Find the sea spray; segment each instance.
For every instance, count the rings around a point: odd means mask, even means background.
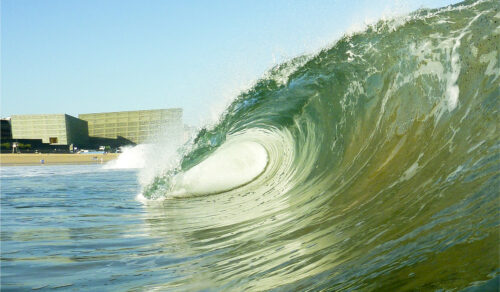
[[[103,166],[104,169],[138,169],[138,180],[140,184],[145,185],[150,184],[157,179],[158,175],[163,176],[173,171],[179,163],[183,153],[187,152],[192,147],[192,143],[195,133],[193,128],[175,129],[165,127],[164,131],[159,131],[155,137],[150,137],[146,143],[133,146],[120,147],[120,154],[116,160],[110,162]]]
[[[111,161],[104,166],[105,169],[138,169],[146,167],[146,153],[151,145],[147,144],[141,144],[136,146],[129,146],[121,147],[120,151],[121,151],[120,155],[118,156],[116,160]]]

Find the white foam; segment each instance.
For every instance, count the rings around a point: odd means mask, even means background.
[[[458,53],[458,49],[461,44],[461,39],[468,33],[470,33],[469,28],[483,13],[480,13],[474,17],[468,25],[464,28],[460,34],[455,40],[451,53],[451,71],[448,76],[447,88],[446,95],[448,103],[448,110],[451,112],[457,107],[459,95],[459,88],[457,82],[460,72],[461,68],[460,63],[460,57]]]
[[[181,153],[179,152],[179,148],[185,141],[189,135],[185,135],[184,139],[172,139],[167,136],[157,136],[156,143],[144,144],[140,144],[136,146],[122,148],[122,152],[116,160],[110,162],[102,167],[106,169],[139,169],[138,176],[138,180],[141,185],[148,185],[159,175],[177,166],[181,157]]]
[[[218,193],[230,190],[246,184],[253,180],[263,172],[267,165],[268,157],[266,149],[258,143],[254,142],[246,141],[245,142],[227,143],[223,145],[205,160],[184,173],[178,174],[173,180],[174,189],[174,194],[179,195],[187,193],[197,195],[203,194]]]
[[[109,162],[102,168],[109,169],[137,169],[144,168],[146,165],[145,160],[146,162],[146,153],[148,150],[148,144],[141,144],[136,146],[124,147],[122,148],[122,152],[117,159]]]

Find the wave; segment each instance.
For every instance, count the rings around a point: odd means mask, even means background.
[[[400,18],[380,21],[360,32],[347,35],[319,53],[295,58],[272,69],[250,89],[242,93],[232,102],[216,125],[202,129],[188,147],[184,148],[176,165],[156,174],[144,185],[143,196],[150,199],[170,199],[151,212],[177,223],[177,227],[164,227],[190,250],[201,252],[220,250],[209,257],[212,269],[209,276],[221,286],[254,289],[313,289],[386,290],[453,289],[479,285],[492,285],[498,279],[499,237],[498,203],[500,184],[499,100],[500,94],[500,5],[498,1],[466,1],[457,5],[435,10],[421,10]],[[185,213],[174,212],[175,207]]]

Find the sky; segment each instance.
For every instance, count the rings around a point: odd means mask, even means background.
[[[422,7],[435,8],[459,2],[454,0],[278,0],[227,0],[180,1],[160,0],[1,0],[1,90],[0,113],[3,118],[15,114],[38,114],[65,113],[75,116],[82,113],[108,112],[168,108],[184,108],[184,123],[198,126],[215,117],[233,97],[248,87],[274,65],[290,58],[306,53],[312,53],[330,45],[347,31],[386,16],[402,14]]]

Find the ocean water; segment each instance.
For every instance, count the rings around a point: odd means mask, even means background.
[[[297,57],[277,66],[234,99],[218,121],[199,130],[189,142],[177,149],[167,142],[130,149],[115,162],[106,166],[47,166],[2,168],[2,277],[2,289],[50,289],[174,291],[499,291],[500,271],[500,116],[500,1],[468,1],[443,9],[417,11],[405,16],[382,20],[345,36],[318,53]]]
[[[55,288],[90,290],[96,291],[137,288],[141,287],[143,282],[134,284],[134,279],[142,281],[148,268],[148,261],[161,261],[160,251],[163,240],[150,235],[147,218],[143,205],[134,199],[138,191],[138,185],[135,171],[106,170],[100,165],[72,165],[70,166],[35,166],[3,167],[1,183],[1,291],[13,291],[37,289],[48,290]]]

